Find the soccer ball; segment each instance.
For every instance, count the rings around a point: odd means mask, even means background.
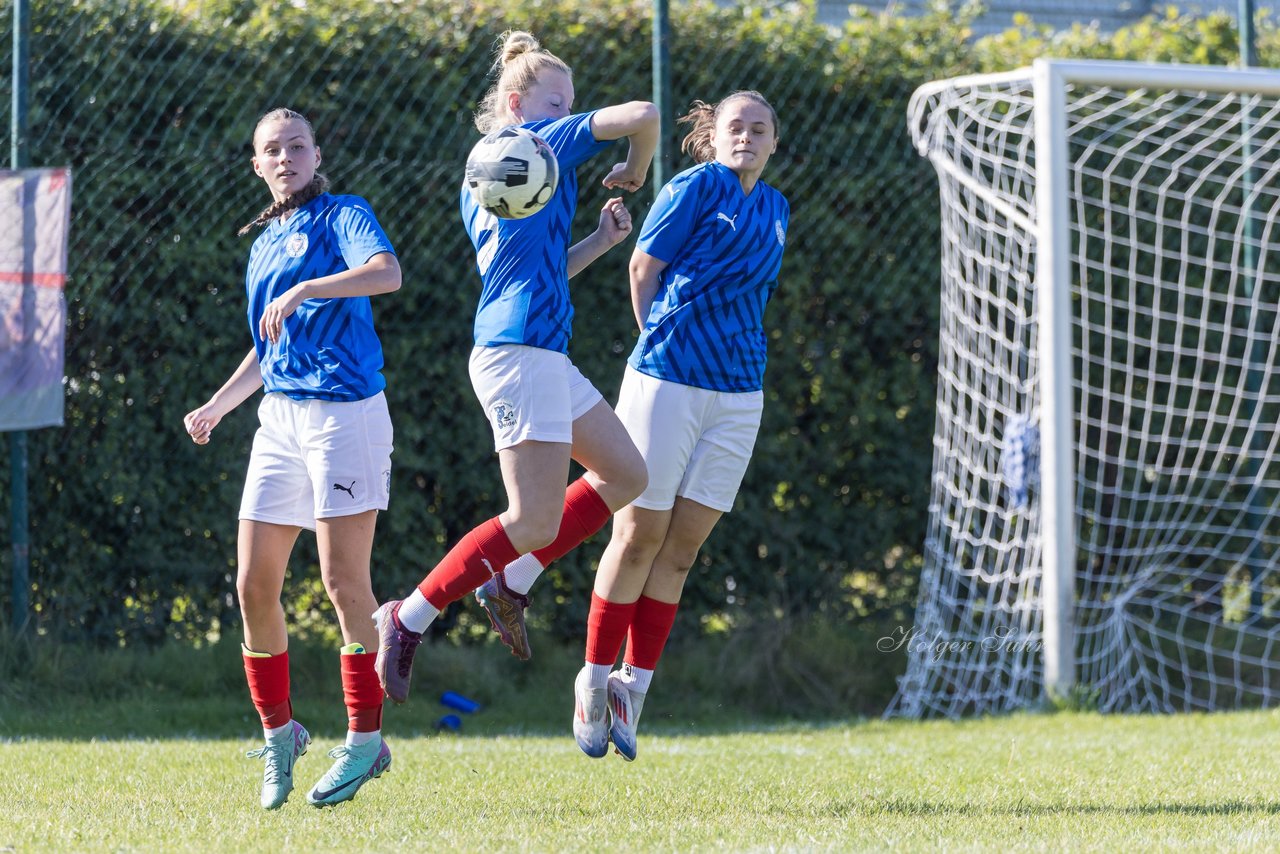
[[[554,153],[546,142],[529,130],[515,125],[487,135],[475,144],[468,157],[465,173],[467,186],[478,205],[495,216],[507,219],[522,219],[538,212],[551,198],[558,184],[558,164]]]

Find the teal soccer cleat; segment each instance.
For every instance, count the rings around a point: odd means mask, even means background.
[[[308,803],[318,807],[333,805],[352,799],[364,783],[380,776],[389,769],[391,762],[391,752],[385,740],[380,740],[357,746],[340,745],[329,751],[328,755],[336,760],[307,796]]]
[[[311,740],[308,731],[296,721],[290,721],[290,730],[279,737],[270,739],[262,748],[246,752],[248,758],[264,758],[265,764],[261,797],[261,806],[266,809],[277,809],[285,803],[294,786],[293,772],[297,759],[306,753]]]

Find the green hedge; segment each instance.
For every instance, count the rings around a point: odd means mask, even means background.
[[[478,280],[456,210],[456,192],[494,40],[507,27],[529,28],[576,69],[579,109],[651,95],[650,3],[536,0],[526,3],[309,0],[304,9],[289,3],[33,0],[31,162],[76,170],[67,327],[67,426],[31,433],[32,594],[40,632],[116,645],[234,631],[235,515],[256,414],[251,402],[226,419],[209,447],[197,448],[184,436],[180,418],[223,382],[248,346],[242,279],[249,241],[234,234],[267,197],[248,167],[251,126],[261,112],[286,103],[312,117],[335,189],[368,197],[401,255],[405,287],[375,301],[396,435],[391,509],[379,520],[374,585],[380,598],[403,592],[469,527],[504,508],[486,423],[471,394],[465,367]],[[715,531],[689,584],[682,619],[712,632],[755,621],[817,614],[841,620],[913,603],[929,487],[937,326],[937,199],[934,175],[908,144],[904,105],[915,87],[926,80],[1000,65],[1050,45],[1083,55],[1121,42],[1055,41],[1032,25],[973,45],[965,19],[940,8],[914,19],[858,15],[840,33],[815,24],[812,5],[672,3],[673,112],[742,87],[763,90],[779,110],[783,140],[766,178],[790,197],[794,218],[778,294],[767,316],[771,345],[765,417],[758,448],[734,512]],[[571,356],[608,396],[614,395],[633,339],[622,246],[573,282],[577,323]],[[561,561],[535,592],[535,620],[564,639],[580,635],[600,538]],[[288,598],[295,620],[331,624],[314,569],[314,546],[305,534],[292,566]],[[607,165],[603,157],[583,169],[578,234],[592,227],[604,193],[596,186]],[[1152,42],[1193,25],[1178,18],[1150,22]],[[475,608],[463,608],[461,637],[479,636]],[[629,200],[639,220],[652,190]]]

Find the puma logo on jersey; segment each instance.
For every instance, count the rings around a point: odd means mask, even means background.
[[[355,484],[354,480],[350,486],[344,486],[339,483],[333,483],[333,489],[337,491],[342,491],[347,492],[354,500],[354,494],[353,489]]]
[[[717,212],[717,219],[722,220],[728,223],[732,230],[736,232],[736,226],[735,222],[737,215],[732,218],[728,217],[724,212]]]

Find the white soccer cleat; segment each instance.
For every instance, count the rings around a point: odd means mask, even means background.
[[[574,686],[575,704],[573,720],[573,732],[578,745],[584,753],[593,758],[603,757],[608,751],[609,729],[606,718],[607,710],[607,688],[591,689],[588,685],[590,668],[584,667],[576,677]]]
[[[615,746],[615,752],[627,761],[634,761],[637,752],[636,731],[646,694],[633,692],[624,681],[621,673],[614,672],[609,675],[607,684],[608,704],[610,722],[609,735]]]

